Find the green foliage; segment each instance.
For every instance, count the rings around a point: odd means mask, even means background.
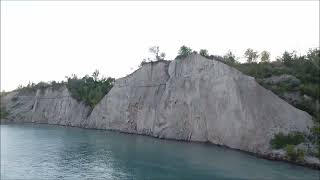
[[[208,57],[209,55],[208,50],[206,49],[200,49],[199,54],[205,57]]]
[[[6,118],[9,114],[9,113],[6,109],[5,107],[0,107],[0,119]]]
[[[315,123],[314,125],[311,129],[311,135],[312,135],[310,139],[309,137],[309,140],[318,146],[320,150],[320,123],[319,121],[315,121]]]
[[[255,62],[257,60],[258,56],[258,52],[253,50],[254,49],[249,48],[245,51],[244,55],[247,59],[247,62],[250,63]]]
[[[67,77],[67,86],[73,98],[77,99],[77,100],[85,102],[88,105],[93,108],[111,89],[112,88],[115,81],[115,79],[113,78],[99,78],[99,71],[96,70],[92,75],[91,77],[87,75],[82,78],[78,78],[74,73],[71,77]]]
[[[25,86],[19,85],[17,89],[18,91],[19,89],[19,93],[23,93],[34,92],[38,89],[43,90],[47,88],[52,87],[53,89],[57,89],[61,87],[61,86],[65,84],[64,82],[58,82],[54,81],[48,82],[41,82],[43,81],[40,82],[36,84],[32,82],[29,82],[27,86]]]
[[[255,77],[260,84],[266,88],[271,90],[280,97],[281,97],[289,103],[290,103],[297,108],[306,111],[318,120],[320,119],[320,108],[317,102],[320,102],[320,57],[320,51],[318,47],[314,49],[310,49],[307,55],[298,55],[294,52],[284,52],[282,56],[275,61],[271,62],[256,63],[252,62],[253,58],[249,56],[254,51],[251,49],[247,50],[247,60],[252,63],[233,64],[229,64],[245,74]],[[300,80],[300,85],[290,82],[282,82],[275,85],[271,85],[264,82],[262,79],[267,78],[273,76],[278,76],[283,74],[288,74],[294,76]],[[283,97],[285,93],[295,93],[298,92],[302,97],[300,101],[289,101]],[[304,94],[311,98],[307,99],[303,97]]]
[[[307,54],[307,58],[319,71],[320,65],[320,49],[315,48],[313,49],[309,49],[308,53]]]
[[[265,63],[266,62],[270,62],[270,53],[267,51],[262,51],[260,55],[261,62]]]
[[[272,148],[276,149],[280,149],[285,147],[287,145],[297,145],[303,142],[304,142],[305,139],[303,134],[299,132],[292,132],[294,133],[290,133],[287,135],[282,134],[284,133],[279,133],[274,136],[270,143],[271,143]]]
[[[280,74],[276,72],[275,73],[276,69],[273,64],[267,63],[244,63],[242,64],[238,64],[235,66],[234,67],[238,69],[240,71],[247,75],[252,76],[256,78],[267,78],[275,74]]]
[[[223,58],[226,64],[233,64],[237,62],[236,57],[230,50],[223,56]]]
[[[110,77],[106,78],[99,78],[100,72],[97,70],[93,72],[92,76],[87,75],[82,78],[78,78],[74,73],[71,77],[66,77],[68,82],[58,82],[54,81],[48,82],[40,82],[36,84],[31,82],[27,86],[23,87],[24,86],[19,86],[17,90],[21,93],[36,92],[38,89],[43,90],[49,88],[57,89],[65,85],[66,85],[68,89],[71,94],[71,96],[79,101],[83,101],[87,105],[93,108],[104,96],[104,95],[108,93],[113,86],[115,79]]]
[[[307,84],[304,84],[300,86],[300,90],[302,94],[305,94],[311,97],[318,99],[320,99],[319,91],[320,92],[319,84],[309,83],[305,83]]]
[[[178,52],[178,57],[177,55],[176,59],[183,58],[191,54],[192,53],[192,49],[184,45],[182,46],[181,46]]]
[[[293,145],[287,145],[285,148],[287,155],[288,159],[294,161],[303,161],[304,159],[304,151],[300,149],[295,149],[295,146]]]

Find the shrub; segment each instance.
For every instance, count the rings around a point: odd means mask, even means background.
[[[208,50],[206,49],[200,49],[200,50],[199,54],[205,57],[208,57],[209,55]]]
[[[139,66],[140,67],[141,67],[146,64],[147,64],[147,63],[146,59],[143,59]]]
[[[181,46],[178,52],[178,57],[177,55],[176,59],[183,58],[191,54],[192,54],[192,49],[184,45],[182,46]]]
[[[297,149],[293,146],[295,145],[287,145],[285,148],[287,155],[288,159],[294,161],[303,161],[304,159],[304,151],[300,149]]]
[[[93,108],[111,89],[112,88],[115,81],[115,79],[113,78],[101,78],[100,80],[99,76],[98,78],[99,72],[96,71],[91,77],[87,75],[82,78],[78,78],[77,76],[73,75],[71,77],[67,77],[67,87],[71,94],[71,96],[79,101],[83,101],[86,104]]]
[[[299,132],[292,132],[294,133],[290,133],[287,135],[282,134],[284,133],[279,133],[274,136],[270,143],[271,143],[272,148],[276,149],[280,149],[286,147],[286,145],[297,145],[303,142],[304,142],[305,139],[303,134]]]
[[[316,144],[320,146],[320,124],[319,122],[315,122],[314,126],[311,128],[312,139],[310,140],[312,141]]]
[[[40,82],[36,84],[32,82],[29,82],[28,85],[23,87],[24,86],[18,85],[20,86],[16,89],[19,90],[19,93],[28,93],[37,91],[38,89],[43,90],[47,88],[52,87],[53,89],[57,89],[66,83],[62,82],[58,82],[54,81],[48,82],[41,82],[43,81]]]
[[[304,84],[300,86],[300,90],[302,94],[305,94],[314,98],[319,99],[320,97],[320,89],[318,84],[317,84],[307,83],[309,84]]]
[[[6,109],[5,107],[1,107],[0,110],[0,117],[1,119],[6,118],[9,114],[9,113]]]

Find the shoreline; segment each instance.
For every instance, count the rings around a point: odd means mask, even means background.
[[[315,170],[319,170],[320,172],[320,164],[309,163],[305,162],[301,162],[291,161],[285,158],[271,153],[267,154],[260,154],[252,152],[242,150],[229,147],[228,146],[215,144],[208,141],[190,141],[181,139],[167,138],[160,138],[155,136],[144,134],[135,133],[120,131],[121,130],[105,129],[93,128],[74,126],[69,125],[53,124],[44,123],[30,122],[15,122],[11,121],[8,119],[1,119],[0,121],[0,125],[13,124],[43,124],[55,126],[66,127],[67,127],[96,130],[105,131],[116,132],[130,135],[130,134],[146,136],[146,137],[150,137],[162,140],[176,141],[178,142],[189,143],[202,144],[206,144],[220,147],[241,152],[259,158],[272,161],[284,162],[293,165],[295,165],[308,168]]]

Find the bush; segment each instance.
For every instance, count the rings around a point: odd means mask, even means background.
[[[304,84],[300,86],[300,90],[302,94],[305,94],[312,97],[316,99],[320,99],[320,91],[319,84],[315,84],[309,83],[308,84]]]
[[[314,126],[311,128],[311,131],[312,137],[311,141],[319,146],[320,146],[320,126],[319,122],[315,122]]]
[[[43,81],[40,82],[36,84],[32,82],[29,82],[27,86],[24,86],[24,87],[20,85],[17,89],[18,91],[19,89],[19,93],[28,93],[37,91],[38,89],[43,90],[47,88],[52,87],[53,89],[57,89],[66,83],[62,82],[58,82],[54,81],[48,82],[41,82]]]
[[[208,57],[209,55],[208,50],[206,49],[200,49],[200,50],[199,54],[205,57]]]
[[[9,114],[9,113],[6,109],[5,107],[1,107],[0,110],[0,117],[1,119],[6,118]]]
[[[115,81],[115,79],[113,78],[98,78],[99,73],[97,70],[91,77],[87,75],[82,78],[77,78],[77,76],[73,75],[71,77],[67,77],[67,87],[71,94],[71,96],[79,101],[83,101],[86,104],[93,108],[111,89],[112,88]]]
[[[315,123],[313,127],[311,129],[311,134],[310,139],[312,143],[316,144],[317,150],[315,155],[320,159],[320,122],[315,121]]]
[[[182,46],[181,46],[178,52],[178,56],[175,58],[178,59],[185,58],[186,57],[191,54],[192,54],[192,49],[184,45]]]
[[[305,139],[303,134],[299,132],[292,132],[294,133],[290,133],[287,135],[282,134],[284,133],[279,133],[274,136],[270,143],[271,143],[272,148],[276,149],[280,149],[286,147],[288,145],[297,145],[303,142],[304,142]]]
[[[304,159],[304,151],[300,149],[295,149],[294,145],[287,145],[285,148],[287,155],[288,159],[294,161],[303,161]]]

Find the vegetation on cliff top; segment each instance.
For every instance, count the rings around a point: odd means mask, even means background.
[[[93,108],[111,89],[114,85],[115,79],[110,77],[106,78],[104,77],[100,78],[99,76],[100,72],[96,70],[92,75],[91,77],[87,75],[81,78],[78,78],[74,73],[71,77],[67,77],[67,82],[66,84],[73,98],[77,99],[77,100],[85,102],[88,105]]]
[[[299,55],[295,52],[285,52],[274,61],[270,61],[270,53],[267,51],[262,51],[259,55],[259,52],[249,48],[244,52],[244,56],[246,59],[246,63],[240,63],[235,55],[229,50],[224,56],[214,55],[210,55],[206,49],[201,49],[199,54],[207,58],[219,61],[235,68],[247,75],[254,77],[260,85],[270,90],[289,103],[297,108],[307,112],[313,116],[314,124],[309,135],[295,132],[285,135],[281,133],[275,135],[270,143],[273,148],[278,149],[285,149],[289,160],[300,161],[304,158],[304,150],[298,149],[295,146],[301,143],[310,143],[316,145],[316,149],[313,150],[316,156],[320,159],[320,86],[320,49],[318,48],[310,49],[306,55]],[[183,45],[179,50],[177,58],[180,59],[192,53],[198,53]]]
[[[99,78],[100,74],[98,70],[95,70],[91,76],[87,75],[81,78],[79,78],[74,74],[71,75],[71,77],[66,76],[67,81],[56,82],[57,81],[45,82],[40,82],[36,84],[31,82],[26,86],[19,86],[17,90],[21,93],[34,92],[39,89],[42,90],[49,88],[58,89],[63,86],[66,86],[71,94],[72,97],[79,101],[81,101],[92,108],[110,91],[113,86],[115,79],[110,77],[106,78],[107,77],[103,77]]]
[[[319,88],[320,80],[320,48],[310,49],[306,55],[299,55],[295,52],[284,52],[281,57],[277,57],[275,61],[270,61],[270,53],[267,51],[262,51],[259,55],[258,51],[249,48],[244,52],[244,56],[248,62],[242,63],[239,62],[237,57],[229,50],[224,56],[214,55],[210,55],[206,49],[201,49],[199,54],[207,58],[219,61],[229,65],[237,69],[247,75],[254,77],[260,85],[272,91],[280,97],[297,108],[307,112],[312,115],[317,122],[320,122],[320,86]],[[190,48],[185,46],[183,46],[179,49],[177,58],[182,58],[192,53],[198,53]],[[275,77],[283,78],[277,82],[273,82],[269,79]]]

